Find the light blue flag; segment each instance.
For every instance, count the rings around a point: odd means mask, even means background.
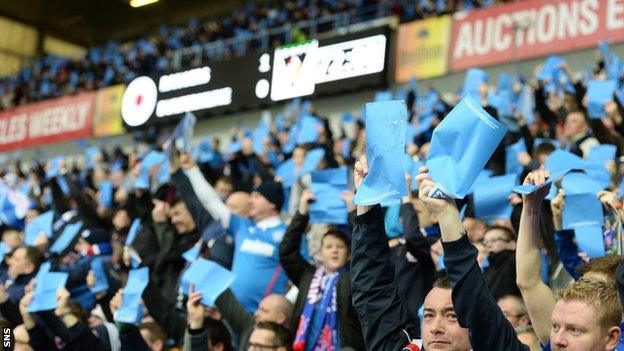
[[[466,73],[462,93],[462,97],[464,97],[468,94],[471,94],[478,97],[479,91],[479,86],[483,83],[488,83],[488,73],[482,69],[474,68],[470,68]]]
[[[581,251],[586,253],[590,258],[601,257],[605,257],[605,251],[603,235],[603,230],[601,226],[582,226],[574,228],[576,241]]]
[[[443,197],[462,198],[466,196],[477,177],[503,138],[507,131],[506,127],[487,113],[471,96],[467,94],[433,131],[427,162],[429,173],[436,183],[435,187],[428,196],[435,197]]]
[[[103,260],[101,256],[95,256],[91,262],[90,266],[96,278],[96,282],[94,286],[90,288],[91,293],[96,294],[106,291],[109,289],[108,279],[107,278],[104,269]]]
[[[282,177],[282,182],[284,186],[289,187],[302,176],[316,169],[318,165],[324,157],[325,153],[324,149],[320,148],[316,148],[307,152],[304,161],[299,169],[295,169],[295,164],[292,158],[282,163],[276,170],[276,176]]]
[[[590,148],[589,154],[587,160],[591,162],[603,165],[610,161],[615,161],[617,150],[617,146],[610,144],[599,144],[601,145],[596,145]]]
[[[264,124],[265,123],[260,123],[256,128],[253,133],[253,150],[257,155],[261,155],[265,153],[265,140],[269,135],[270,131],[269,130],[269,126]]]
[[[234,154],[240,151],[242,147],[241,143],[237,141],[233,141],[227,146],[226,150],[226,154],[230,154],[228,155]]]
[[[406,145],[405,141],[407,124],[407,109],[404,101],[388,101],[387,102],[367,103],[366,108],[366,152],[369,170],[354,198],[354,203],[360,205],[371,205],[390,200],[399,199],[407,194],[404,178],[404,157]]]
[[[208,136],[201,141],[194,149],[193,153],[193,157],[198,163],[203,164],[208,163],[214,159],[215,153],[212,147],[212,138]]]
[[[60,171],[60,167],[61,163],[64,158],[64,156],[56,156],[50,161],[50,165],[47,171],[46,172],[46,177],[47,179],[51,179],[58,176]]]
[[[323,223],[340,225],[348,223],[348,216],[347,205],[341,198],[341,193],[348,189],[348,171],[346,167],[342,167],[324,170],[311,172],[311,191],[314,193],[316,200],[310,204],[309,209],[310,223]]]
[[[595,194],[584,194],[568,195],[564,196],[565,204],[562,216],[563,225],[563,229],[574,229],[583,226],[597,226],[602,227],[604,224],[604,217],[602,205]]]
[[[610,46],[608,41],[607,41],[604,40],[599,43],[599,48],[598,46],[599,51],[603,58],[605,58],[608,56],[609,52],[609,46]]]
[[[33,246],[38,236],[42,233],[48,238],[52,237],[53,231],[52,227],[54,212],[50,210],[41,214],[35,218],[29,223],[25,227],[25,239],[24,241],[26,245]]]
[[[321,124],[318,118],[308,115],[304,115],[300,120],[298,126],[298,131],[296,140],[296,144],[300,145],[301,144],[316,143],[318,139],[319,135],[319,127]]]
[[[581,172],[572,172],[565,175],[562,180],[561,185],[566,195],[589,194],[596,194],[605,188],[601,182],[591,177],[585,173]]]
[[[140,219],[136,218],[137,219],[134,219],[128,232],[128,234],[126,240],[124,244],[126,246],[131,246],[136,238],[137,235],[139,231],[141,224],[141,223]]]
[[[69,246],[76,238],[83,224],[80,220],[79,222],[67,224],[64,228],[61,234],[52,245],[50,248],[50,252],[60,254],[66,250]]]
[[[513,209],[512,205],[509,202],[509,196],[512,192],[514,185],[516,185],[518,177],[515,173],[508,175],[492,177],[482,182],[475,184],[473,198],[474,202],[475,218],[486,220],[505,219],[510,219]]]
[[[57,307],[57,303],[56,294],[58,289],[65,287],[68,277],[68,273],[56,272],[46,272],[38,276],[36,282],[32,300],[26,311],[30,313],[52,310]]]
[[[5,257],[11,250],[9,246],[3,242],[0,242],[0,263],[2,263],[3,262]]]
[[[395,92],[393,97],[388,100],[400,100],[407,101],[408,92],[405,90],[399,87]]]
[[[505,174],[519,174],[523,172],[524,166],[520,163],[518,159],[518,155],[523,152],[527,152],[525,141],[522,137],[517,142],[506,147],[506,165],[505,163],[506,169]]]
[[[151,150],[141,161],[141,168],[140,173],[135,183],[135,188],[140,189],[149,189],[150,183],[150,179],[149,170],[150,168],[160,164],[162,169],[162,164],[167,160],[166,155],[162,152]]]
[[[201,258],[197,258],[185,272],[182,277],[181,282],[184,294],[188,295],[191,282],[193,284],[195,291],[203,293],[201,301],[203,305],[214,308],[216,300],[234,281],[236,277],[232,272],[211,261]]]
[[[95,158],[101,154],[101,150],[96,146],[92,146],[87,148],[85,152],[86,156],[86,161],[88,170],[89,169],[93,169],[95,166]]]
[[[185,260],[187,262],[191,262],[195,260],[199,255],[201,249],[201,245],[199,244],[195,244],[195,245],[183,253],[182,256]]]
[[[514,192],[522,194],[529,194],[558,180],[572,170],[584,171],[590,174],[594,178],[598,177],[605,172],[604,167],[598,164],[587,161],[569,152],[562,150],[557,150],[549,155],[544,168],[550,171],[551,173],[550,177],[541,185],[537,187],[529,184],[525,185],[521,185],[514,187]]]
[[[393,97],[393,95],[391,91],[379,91],[375,93],[374,101],[377,102],[391,101]]]
[[[119,323],[134,324],[138,324],[141,320],[143,316],[143,309],[141,303],[141,296],[149,281],[149,271],[148,267],[144,267],[130,270],[127,282],[122,295],[122,305],[116,312],[114,316],[115,322]]]
[[[529,84],[525,84],[522,89],[520,96],[518,100],[517,111],[521,113],[527,125],[532,125],[535,119],[534,115],[535,107],[535,100],[533,91]]]
[[[194,129],[197,119],[192,113],[186,112],[184,116],[178,123],[172,132],[170,137],[165,144],[165,150],[168,155],[171,156],[173,155],[173,150],[176,149],[180,151],[185,151],[189,152],[191,148],[191,142],[194,133]]]
[[[618,54],[614,52],[614,53],[610,54],[606,60],[605,59],[606,73],[607,79],[614,80],[619,80],[622,74],[623,70],[623,63]]]
[[[103,207],[108,209],[112,208],[113,202],[113,183],[107,180],[100,183],[100,192],[99,205]]]
[[[590,80],[587,89],[587,106],[588,116],[593,119],[600,119],[606,117],[607,115],[604,107],[605,103],[614,99],[614,93],[617,87],[617,81],[613,80],[602,81]]]
[[[543,64],[540,71],[536,74],[536,79],[553,83],[555,83],[557,74],[560,69],[561,63],[566,61],[562,57],[558,56],[549,56]]]

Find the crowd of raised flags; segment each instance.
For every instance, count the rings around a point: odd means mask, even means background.
[[[496,87],[490,86],[486,71],[470,69],[456,99],[432,90],[421,92],[415,80],[395,91],[381,91],[359,111],[346,111],[336,131],[310,101],[293,100],[276,116],[263,115],[255,129],[238,128],[224,149],[216,138],[194,134],[195,116],[187,113],[168,135],[110,151],[98,144],[83,147],[84,155],[59,155],[4,164],[0,186],[1,255],[0,320],[11,332],[12,347],[21,350],[160,350],[182,348],[186,350],[447,350],[619,350],[622,312],[617,289],[623,290],[622,227],[624,107],[621,100],[623,68],[616,54],[601,43],[597,64],[576,78],[561,57],[550,57],[530,76],[502,74]]]

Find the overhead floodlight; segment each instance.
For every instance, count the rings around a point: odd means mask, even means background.
[[[136,8],[144,6],[158,2],[160,0],[130,0],[130,6],[134,8]]]

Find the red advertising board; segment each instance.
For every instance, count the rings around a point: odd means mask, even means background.
[[[454,15],[452,43],[450,57],[450,69],[456,71],[472,67],[479,67],[510,62],[593,47],[603,40],[613,43],[624,41],[624,0],[528,0],[467,12],[461,12]]]
[[[24,106],[0,113],[0,152],[2,152],[44,144],[90,136],[91,134],[96,92],[67,97]]]

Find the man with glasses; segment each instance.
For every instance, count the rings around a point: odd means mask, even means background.
[[[526,306],[523,301],[521,297],[513,295],[507,295],[498,299],[497,303],[503,314],[513,327],[517,328],[525,326],[530,325],[530,319],[527,310]]]
[[[488,265],[485,269],[484,274],[484,278],[488,289],[496,300],[507,295],[520,296],[520,292],[515,282],[516,278],[515,256],[516,242],[515,236],[512,230],[506,227],[498,226],[492,226],[485,232],[483,243],[488,254]]]
[[[246,348],[249,351],[292,351],[291,344],[291,333],[285,326],[272,322],[258,322],[255,326],[251,334],[247,343]]]

